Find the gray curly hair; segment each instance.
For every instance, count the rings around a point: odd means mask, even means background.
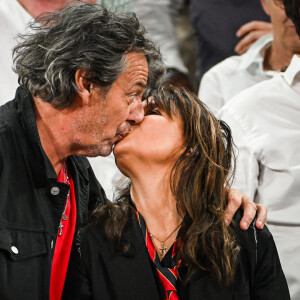
[[[85,69],[89,75],[87,79],[95,84],[109,89],[112,84],[124,71],[126,65],[125,54],[132,51],[136,51],[144,53],[148,63],[149,72],[148,77],[148,91],[153,88],[158,80],[164,73],[165,69],[159,49],[155,44],[145,38],[145,30],[133,13],[127,14],[114,13],[107,10],[100,5],[80,2],[71,4],[58,12],[43,14],[30,24],[30,32],[19,36],[21,42],[13,49],[14,65],[14,70],[19,76],[18,82],[33,95],[41,98],[55,107],[61,109],[69,106],[73,101],[78,89],[75,82],[75,72],[79,69]]]

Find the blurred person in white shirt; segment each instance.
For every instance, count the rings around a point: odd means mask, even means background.
[[[300,51],[294,55],[290,64],[286,71],[278,74],[272,78],[243,91],[230,100],[219,112],[219,117],[229,124],[232,130],[234,141],[237,147],[236,175],[234,185],[257,203],[264,204],[268,209],[268,226],[274,237],[291,294],[291,299],[296,300],[300,299],[300,258],[298,254],[300,250],[300,124]],[[297,17],[292,18],[300,35],[300,0],[283,0],[288,3],[298,3],[298,12],[294,12]],[[284,7],[281,1],[280,6]]]
[[[202,79],[199,90],[199,98],[206,103],[213,112],[216,112],[234,96],[241,91],[258,83],[264,80],[270,79],[277,73],[281,71],[289,65],[294,53],[300,52],[300,41],[299,37],[296,33],[294,24],[286,15],[280,0],[260,0],[264,10],[270,16],[273,27],[273,35],[265,35],[258,40],[250,47],[246,53],[240,56],[233,56],[224,60],[205,73]]]

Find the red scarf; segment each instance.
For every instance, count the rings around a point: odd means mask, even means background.
[[[145,221],[143,217],[139,212],[135,210],[136,215],[147,247],[149,255],[151,259],[155,265],[159,278],[165,290],[165,300],[179,300],[177,293],[176,286],[176,282],[178,278],[178,269],[180,265],[181,261],[176,264],[176,255],[178,247],[178,238],[173,245],[172,254],[172,268],[166,268],[162,267],[160,262],[159,257],[153,244],[150,234],[147,229]]]

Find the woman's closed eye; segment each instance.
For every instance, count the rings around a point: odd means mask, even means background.
[[[156,109],[151,109],[146,112],[145,111],[145,116],[152,115],[162,115],[159,110],[155,108]]]

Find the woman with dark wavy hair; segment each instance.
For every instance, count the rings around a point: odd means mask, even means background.
[[[232,143],[230,130],[226,124],[217,120],[194,94],[169,86],[161,86],[152,95],[145,106],[145,119],[140,125],[133,125],[129,135],[116,145],[114,149],[117,166],[131,181],[129,187],[123,191],[117,201],[101,207],[96,211],[94,223],[80,232],[77,251],[73,252],[65,293],[66,299],[193,299],[271,299],[290,299],[285,277],[283,273],[272,236],[266,227],[262,230],[257,230],[253,224],[247,231],[241,230],[237,225],[241,217],[240,211],[236,214],[234,224],[228,227],[225,223],[224,218],[230,174],[232,174]]]

